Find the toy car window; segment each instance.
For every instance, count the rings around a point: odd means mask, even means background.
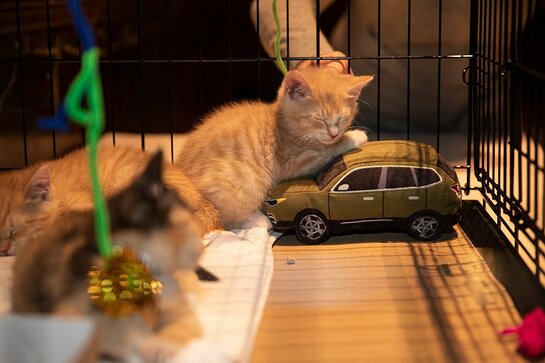
[[[439,175],[435,171],[431,169],[421,168],[415,168],[416,173],[419,186],[424,186],[432,184],[440,181],[441,180]]]
[[[335,159],[324,168],[322,172],[318,173],[316,178],[316,182],[321,190],[327,186],[332,180],[343,172],[347,169],[346,165],[343,160],[342,155]]]
[[[371,167],[369,168],[365,168],[357,169],[351,172],[342,179],[337,185],[333,191],[340,192],[363,191],[374,190],[378,189],[379,182],[382,169],[382,167]]]
[[[416,185],[415,177],[413,168],[405,167],[389,167],[386,180],[386,188],[398,188],[415,187]]]

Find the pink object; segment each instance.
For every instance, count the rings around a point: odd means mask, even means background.
[[[545,312],[542,308],[538,307],[529,312],[524,318],[521,326],[513,328],[504,329],[501,333],[502,335],[518,333],[519,345],[517,351],[524,356],[531,359],[539,358],[545,355]]]

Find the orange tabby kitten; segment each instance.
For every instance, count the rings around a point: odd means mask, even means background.
[[[195,130],[188,134],[180,150],[180,156],[175,162],[191,179],[204,196],[214,204],[221,214],[222,221],[227,228],[241,227],[259,209],[271,187],[277,182],[315,173],[335,156],[358,147],[367,141],[367,134],[361,130],[348,130],[358,110],[358,98],[362,89],[372,80],[373,76],[360,76],[340,75],[330,69],[312,67],[289,72],[286,76],[274,103],[248,102],[225,106],[207,117]]]
[[[38,235],[44,227],[55,217],[68,211],[91,209],[93,204],[90,191],[87,155],[85,148],[69,154],[63,158],[28,167],[23,170],[0,174],[0,253],[15,254],[20,246]],[[133,178],[141,173],[151,158],[151,154],[133,148],[121,147],[101,146],[99,154],[99,168],[102,186],[107,197],[113,195],[127,185]],[[201,225],[203,233],[222,227],[218,212],[211,203],[204,198],[184,174],[177,168],[166,162],[163,169],[166,183],[181,195],[189,209],[193,211]]]

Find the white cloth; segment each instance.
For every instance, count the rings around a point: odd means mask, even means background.
[[[90,345],[94,332],[94,323],[89,319],[60,318],[52,319],[45,319],[37,315],[21,316],[8,315],[0,317],[0,362],[35,363],[35,362],[52,363],[75,362]]]
[[[266,228],[260,227],[245,230],[216,232],[208,236],[208,241],[200,264],[219,278],[219,282],[201,282],[195,307],[197,315],[201,321],[204,333],[203,337],[209,341],[216,344],[233,360],[244,362],[250,358],[251,351],[267,298],[273,270],[272,244],[279,235],[269,235]]]

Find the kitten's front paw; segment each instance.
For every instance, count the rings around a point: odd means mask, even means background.
[[[348,145],[347,146],[351,148],[349,149],[354,149],[359,147],[366,143],[368,141],[368,137],[366,132],[365,131],[356,129],[357,130],[350,130],[346,131],[345,136]]]

